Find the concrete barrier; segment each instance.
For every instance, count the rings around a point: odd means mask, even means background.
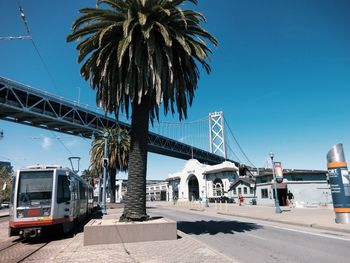
[[[164,240],[177,240],[177,226],[175,221],[168,220],[168,219],[161,218],[142,222],[118,222],[117,220],[109,219],[92,219],[84,228],[84,246],[100,244],[130,243],[135,242],[155,241]]]

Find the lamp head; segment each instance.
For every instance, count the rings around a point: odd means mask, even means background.
[[[274,153],[272,152],[271,151],[269,155],[272,160],[274,157]]]

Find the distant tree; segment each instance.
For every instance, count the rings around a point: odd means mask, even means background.
[[[187,117],[187,107],[192,104],[199,77],[199,70],[196,65],[202,65],[206,71],[211,72],[207,61],[211,52],[204,40],[209,40],[212,44],[217,45],[217,40],[200,26],[201,22],[205,21],[205,17],[200,13],[190,10],[183,10],[179,7],[188,2],[197,4],[198,0],[99,0],[97,8],[84,8],[80,10],[81,16],[73,22],[71,34],[67,37],[67,41],[81,41],[77,46],[79,53],[78,62],[83,64],[80,71],[82,76],[89,81],[92,88],[97,90],[97,104],[102,106],[106,112],[114,112],[117,117],[120,108],[124,109],[128,117],[130,105],[132,110],[131,131],[131,141],[128,180],[128,201],[125,207],[121,220],[146,220],[148,217],[146,213],[146,178],[148,135],[149,119],[153,124],[154,118],[158,119],[160,104],[163,103],[164,112],[178,112],[180,120]]]
[[[9,169],[6,167],[0,167],[0,203],[6,200],[10,200],[11,189],[12,181],[12,177],[13,171]]]
[[[109,136],[108,141],[108,153],[109,163],[108,172],[109,176],[110,202],[113,203],[115,202],[115,187],[116,175],[117,171],[122,171],[126,172],[128,168],[129,153],[130,145],[130,137],[127,131],[119,127],[112,129],[104,129],[104,132],[108,132]],[[103,169],[104,148],[105,142],[103,137],[97,137],[93,142],[90,152],[91,165],[98,173],[102,173]]]

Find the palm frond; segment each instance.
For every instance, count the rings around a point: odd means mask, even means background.
[[[81,72],[82,76],[89,81],[92,88],[96,89],[96,102],[102,105],[105,111],[118,113],[121,109],[129,115],[129,107],[135,104],[140,104],[145,96],[150,99],[150,119],[158,118],[160,105],[163,104],[165,114],[178,112],[180,119],[187,117],[188,105],[192,104],[200,73],[196,65],[201,65],[208,74],[210,72],[209,57],[211,51],[206,41],[214,46],[218,44],[217,40],[200,25],[207,22],[204,15],[192,10],[183,10],[184,4],[188,2],[197,5],[198,0],[98,0],[98,8],[84,8],[80,10],[81,16],[73,22],[71,34],[67,38],[67,42],[82,40],[77,46],[79,53],[78,62],[82,63]]]

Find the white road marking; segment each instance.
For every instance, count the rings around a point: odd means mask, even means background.
[[[295,232],[317,236],[328,238],[340,240],[346,241],[350,242],[350,239],[346,238],[339,237],[327,235],[323,234],[313,233],[305,231],[299,230],[283,227],[275,226],[271,226],[271,227],[284,230]]]
[[[263,238],[259,236],[248,233],[243,234],[246,235],[247,235],[251,237],[263,240],[267,241],[268,239]]]

